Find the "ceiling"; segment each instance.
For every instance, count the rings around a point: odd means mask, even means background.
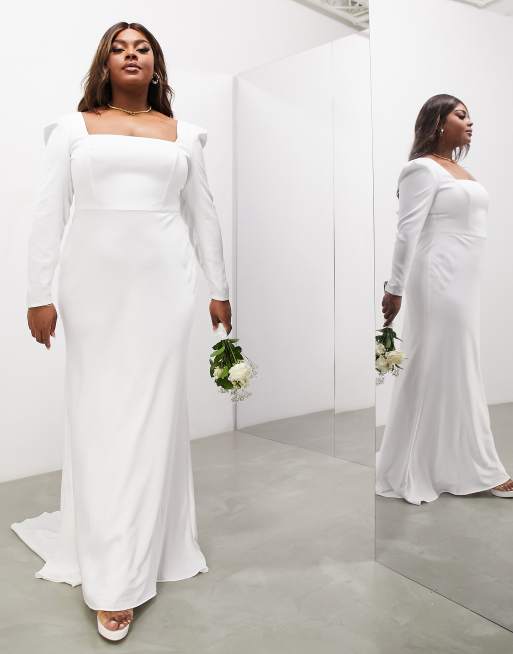
[[[509,16],[513,15],[513,0],[456,0],[467,4],[471,4],[477,7],[500,14]]]

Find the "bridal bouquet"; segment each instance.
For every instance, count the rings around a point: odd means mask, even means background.
[[[398,375],[401,368],[400,363],[406,358],[403,352],[395,349],[394,339],[401,340],[391,327],[385,327],[376,331],[380,333],[375,336],[375,368],[378,373],[376,380],[376,384],[382,384],[386,373],[391,372],[394,376]]]
[[[257,366],[244,355],[239,345],[235,345],[239,339],[225,337],[214,344],[212,352],[209,359],[210,365],[210,375],[214,380],[221,393],[230,393],[232,402],[244,400],[252,394],[247,389],[250,379],[257,375]],[[217,327],[227,336],[226,332],[222,324]]]

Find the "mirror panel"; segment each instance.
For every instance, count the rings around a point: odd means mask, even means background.
[[[508,154],[513,136],[507,120],[513,104],[511,74],[513,19],[454,0],[396,0],[391,4],[373,1],[371,5],[371,57],[376,273],[376,329],[383,325],[381,310],[384,281],[390,279],[398,220],[419,211],[423,197],[429,208],[415,249],[400,311],[393,323],[407,358],[398,378],[388,375],[384,384],[377,387],[376,415],[377,437],[376,557],[379,562],[507,628],[513,630],[513,618],[510,608],[513,597],[511,534],[513,498],[495,497],[488,489],[513,473],[513,387],[511,380],[513,352],[509,346],[513,312],[509,301],[513,288],[510,246],[513,234]],[[474,124],[469,153],[458,162],[475,180],[454,181],[438,161],[421,162],[416,184],[401,183],[404,205],[395,197],[399,176],[410,155],[417,115],[426,101],[441,92],[453,95],[464,103]]]
[[[252,382],[252,397],[237,406],[237,430],[329,454],[333,454],[334,412],[334,300],[332,121],[331,90],[331,44],[327,44],[238,75],[236,90],[236,145],[237,243],[237,331],[244,336],[245,349],[258,366],[258,374]]]

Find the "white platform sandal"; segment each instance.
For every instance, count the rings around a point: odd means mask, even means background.
[[[130,623],[123,628],[112,630],[104,626],[97,613],[97,626],[99,634],[105,638],[112,641],[117,641],[123,639],[127,634],[129,630]]]
[[[509,498],[513,498],[513,490],[498,490],[493,488],[489,491],[494,495],[500,497]],[[508,482],[503,482],[506,483]],[[502,485],[504,484],[499,484]]]
[[[513,490],[505,491],[500,491],[495,489],[491,489],[491,493],[496,496],[500,497],[513,498]]]

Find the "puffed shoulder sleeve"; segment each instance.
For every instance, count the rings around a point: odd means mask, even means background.
[[[413,256],[420,233],[428,215],[437,190],[437,178],[435,172],[427,165],[413,159],[404,166],[398,178],[399,196],[399,204],[396,237],[393,255],[391,276],[386,285],[385,290],[395,295],[402,295],[407,281]]]
[[[41,306],[52,302],[51,289],[54,273],[59,257],[62,235],[70,214],[70,209],[73,197],[73,190],[70,169],[69,130],[63,120],[59,119],[46,125],[43,131],[45,148],[43,158],[43,166],[34,206],[34,215],[28,242],[28,272],[27,307]]]
[[[212,193],[209,186],[203,152],[204,147],[207,141],[207,130],[202,127],[190,124],[189,134],[187,140],[189,155],[189,168],[186,183],[182,190],[183,207],[191,241],[199,263],[203,271],[209,286],[210,295],[211,299],[225,300],[229,299],[229,289],[226,277],[221,229]]]

